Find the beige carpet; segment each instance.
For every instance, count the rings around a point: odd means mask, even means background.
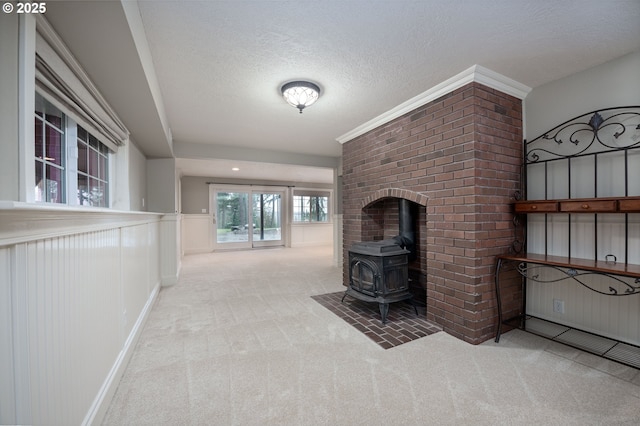
[[[109,425],[550,425],[640,425],[640,371],[517,330],[504,334],[499,345],[491,341],[475,347],[441,332],[385,350],[309,296],[341,291],[341,269],[332,265],[332,253],[328,248],[276,249],[185,256],[179,284],[161,291],[103,423]]]

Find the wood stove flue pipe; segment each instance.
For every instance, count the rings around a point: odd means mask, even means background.
[[[417,256],[415,242],[415,224],[413,203],[407,199],[399,198],[398,201],[398,211],[399,231],[399,235],[393,238],[396,244],[403,248],[410,251],[409,257],[409,261],[415,260]]]

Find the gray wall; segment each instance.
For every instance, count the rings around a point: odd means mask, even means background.
[[[146,161],[147,171],[146,169],[147,194],[148,200],[147,211],[165,213],[177,213],[177,196],[176,173],[175,159],[171,158],[169,159],[150,159]]]
[[[18,171],[19,160],[18,125],[18,43],[19,20],[18,15],[2,13],[0,17],[0,127],[0,135],[0,199],[9,200],[19,200]]]
[[[534,88],[525,99],[524,107],[525,139],[530,140],[561,123],[579,115],[600,109],[611,107],[622,106],[640,105],[640,52],[636,52],[553,82]]]
[[[147,181],[147,167],[146,158],[138,148],[132,143],[130,143],[129,150],[129,187],[130,209],[136,211],[148,211],[147,207],[148,203],[146,191]]]
[[[320,184],[279,181],[251,181],[239,179],[219,179],[208,177],[201,177],[185,176],[181,178],[181,212],[184,214],[202,214],[202,209],[206,209],[206,213],[209,213],[209,186],[206,182],[213,182],[220,186],[224,184],[235,185],[276,186],[297,186],[307,188],[314,188],[331,189],[334,187],[329,184]]]
[[[187,214],[202,214],[202,210],[204,209],[206,213],[209,213],[209,190],[207,182],[212,179],[201,177],[192,177],[186,176],[181,178],[181,212]]]

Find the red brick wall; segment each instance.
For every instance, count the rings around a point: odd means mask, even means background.
[[[425,207],[419,215],[419,258],[414,264],[426,275],[428,319],[442,325],[445,331],[466,341],[476,344],[493,337],[497,323],[493,274],[496,255],[507,252],[515,237],[510,204],[514,191],[520,188],[520,167],[522,155],[522,112],[520,100],[477,83],[471,83],[434,101],[344,144],[343,149],[343,243],[345,259],[349,248],[356,241],[388,238],[397,224],[387,224],[393,221],[395,204],[383,200],[389,197],[407,198]],[[348,271],[344,268],[344,284],[348,283]],[[385,213],[385,208],[390,208],[391,213]]]

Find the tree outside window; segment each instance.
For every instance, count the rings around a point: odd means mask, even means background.
[[[328,212],[329,196],[304,195],[294,195],[293,200],[294,222],[328,222]]]

